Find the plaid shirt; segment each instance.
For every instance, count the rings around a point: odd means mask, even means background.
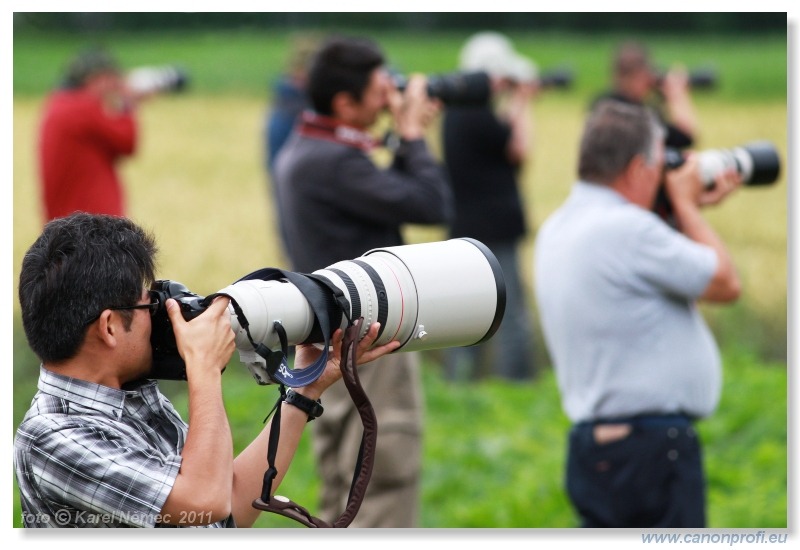
[[[15,438],[15,469],[20,492],[23,520],[25,527],[162,527],[160,513],[180,469],[182,449],[186,439],[187,427],[169,401],[159,390],[155,381],[145,381],[133,389],[121,390],[59,375],[41,367],[38,390]],[[207,527],[226,527],[234,525],[230,518]],[[170,518],[175,522],[196,520],[187,518]]]

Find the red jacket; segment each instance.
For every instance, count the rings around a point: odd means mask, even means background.
[[[130,112],[111,114],[106,111],[98,97],[81,90],[62,90],[53,94],[48,100],[40,130],[39,155],[39,166],[46,221],[78,211],[116,215],[125,215],[124,190],[115,166],[120,157],[134,154],[137,134],[135,120]]]

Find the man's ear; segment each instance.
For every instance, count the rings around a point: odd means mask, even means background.
[[[119,315],[115,315],[110,309],[106,309],[101,314],[97,321],[92,326],[90,330],[93,331],[92,336],[96,337],[104,344],[112,348],[117,345],[117,336],[122,328]]]
[[[636,154],[630,161],[625,171],[625,177],[626,185],[631,186],[636,186],[643,175],[644,171],[647,167],[647,160],[643,154]]]
[[[630,201],[644,208],[651,209],[657,187],[651,187],[647,182],[651,181],[652,175],[654,168],[647,159],[644,154],[636,154],[629,162],[621,177],[617,178],[616,190],[624,196]]]
[[[352,118],[353,113],[357,106],[357,103],[351,94],[345,91],[340,91],[334,95],[331,101],[331,109],[334,117],[343,121],[347,122]]]

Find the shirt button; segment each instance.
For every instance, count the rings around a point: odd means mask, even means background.
[[[677,450],[673,449],[672,449],[668,451],[667,456],[670,461],[676,461],[678,458],[679,454]]]
[[[667,432],[667,434],[669,438],[673,439],[677,438],[679,434],[679,430],[675,427],[670,427]]]

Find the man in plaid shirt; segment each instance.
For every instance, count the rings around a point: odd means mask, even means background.
[[[187,324],[173,299],[165,304],[187,372],[189,421],[186,425],[149,375],[152,359],[150,342],[151,316],[158,306],[146,290],[154,280],[155,242],[147,233],[126,218],[80,213],[51,221],[25,255],[20,276],[19,294],[24,328],[30,346],[42,361],[37,392],[15,438],[15,465],[25,527],[166,527],[199,526],[216,527],[251,526],[260,512],[250,504],[261,495],[269,435],[268,425],[236,459],[222,397],[221,375],[235,348],[227,298],[218,298],[200,315]],[[284,401],[281,406],[281,436],[275,466],[279,472],[272,486],[277,488],[290,463],[309,415]],[[337,364],[342,332],[334,334],[334,352],[321,378],[295,392],[315,401],[341,374]],[[367,351],[377,334],[376,323],[359,345],[359,363],[367,362],[397,348],[398,341]],[[297,346],[295,366],[311,364],[320,353],[314,346]]]

